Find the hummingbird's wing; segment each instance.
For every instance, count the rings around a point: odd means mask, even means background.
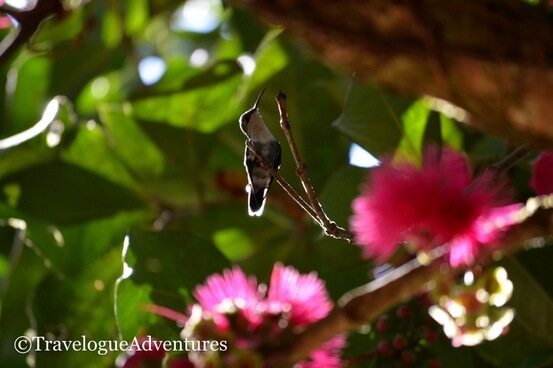
[[[251,216],[260,216],[263,212],[267,190],[271,180],[272,180],[272,176],[263,168],[253,152],[252,153],[246,145],[245,154],[244,165],[247,171],[248,183],[247,189],[249,201],[248,199],[249,206],[248,211]]]
[[[272,167],[276,172],[280,167],[281,163],[281,147],[279,142],[275,140],[275,141],[271,142],[271,146],[272,148],[268,151],[270,152],[274,152],[274,156],[270,158],[269,162],[273,162]],[[271,185],[274,178],[271,174],[271,176],[270,180],[267,186],[267,191]]]
[[[248,184],[247,191],[249,195],[249,215],[258,216],[262,214],[268,190],[274,178],[268,170],[264,169],[254,153],[250,150],[246,144],[244,159],[244,165],[246,169],[248,178]],[[266,142],[253,142],[256,151],[264,157],[267,162],[275,171],[279,169],[281,162],[281,147],[277,140]]]

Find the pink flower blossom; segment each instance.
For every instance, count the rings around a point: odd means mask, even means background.
[[[331,310],[333,306],[322,280],[314,273],[303,275],[293,268],[278,263],[274,266],[268,289],[264,284],[259,285],[254,277],[247,277],[241,269],[236,267],[231,270],[225,270],[222,275],[211,275],[203,285],[199,285],[193,293],[201,308],[201,317],[192,315],[188,321],[183,336],[195,338],[194,334],[207,332],[213,334],[201,338],[216,339],[223,336],[235,345],[229,347],[229,351],[237,350],[229,356],[235,366],[237,357],[247,360],[248,364],[255,364],[254,353],[256,349],[269,341],[274,341],[287,329],[293,330],[304,327],[325,317]],[[345,336],[339,335],[330,340],[319,349],[311,353],[310,359],[299,363],[298,367],[309,368],[341,368],[340,352],[345,344]],[[214,332],[208,322],[213,321],[216,327]],[[197,355],[193,360],[205,363]],[[218,363],[230,364],[224,358]],[[246,355],[241,353],[248,351]]]
[[[553,193],[553,152],[549,151],[545,151],[541,153],[533,164],[533,174],[530,181],[530,185],[533,190],[539,195],[545,195]]]
[[[302,326],[310,324],[326,316],[332,308],[332,303],[328,297],[323,281],[318,278],[315,272],[305,275],[300,275],[298,271],[291,267],[285,267],[278,262],[274,267],[271,278],[267,301],[271,312],[290,310],[290,323],[295,326]]]
[[[389,159],[373,170],[367,183],[363,186],[361,195],[353,201],[353,215],[350,221],[351,228],[355,235],[355,241],[362,246],[365,256],[382,262],[389,258],[398,248],[398,244],[407,242],[410,246],[419,251],[426,251],[450,241],[450,262],[454,267],[464,264],[470,265],[478,253],[480,246],[494,243],[501,236],[501,230],[515,222],[514,214],[521,206],[497,207],[502,197],[502,185],[493,182],[494,176],[490,174],[485,174],[475,179],[472,175],[465,157],[461,154],[446,148],[440,152],[435,148],[430,148],[425,151],[425,155],[421,167],[405,160],[393,161]]]
[[[344,335],[338,335],[333,338],[322,345],[320,349],[316,350],[310,354],[310,360],[301,362],[294,367],[299,368],[339,368],[344,366],[340,358],[341,351],[346,345]]]
[[[226,328],[227,324],[225,318],[221,315],[224,314],[223,306],[233,306],[242,309],[251,324],[256,318],[256,308],[259,302],[259,297],[257,281],[254,277],[247,277],[240,268],[236,267],[231,270],[224,270],[222,275],[214,274],[207,279],[204,285],[200,285],[195,289],[194,296],[198,301],[204,310],[211,312],[214,316],[215,322],[219,328]]]

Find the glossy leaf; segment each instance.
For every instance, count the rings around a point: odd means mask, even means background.
[[[48,57],[23,55],[19,61],[11,68],[12,78],[8,92],[10,124],[9,129],[10,135],[18,133],[27,129],[35,124],[39,121],[47,102],[47,97],[50,86],[50,80],[49,76],[52,68],[52,62]]]
[[[202,73],[194,75],[185,82],[184,91],[168,95],[137,99],[132,104],[133,116],[140,120],[170,124],[174,126],[190,128],[205,133],[211,133],[235,118],[238,114],[235,93],[241,79],[241,71],[235,62],[221,61]]]
[[[336,128],[374,155],[377,156],[394,151],[404,135],[404,130],[401,117],[407,110],[411,103],[408,99],[394,96],[371,87],[363,86],[353,83],[349,91],[342,114],[333,124]]]

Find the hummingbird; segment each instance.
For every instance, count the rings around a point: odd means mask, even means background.
[[[239,119],[240,127],[242,131],[252,143],[255,149],[274,170],[278,170],[281,163],[281,149],[280,144],[266,126],[259,111],[259,103],[262,96],[265,91],[264,89],[257,98],[253,107],[241,115]],[[244,164],[248,178],[248,185],[245,187],[248,194],[248,212],[250,216],[260,216],[264,208],[266,196],[273,180],[273,177],[268,170],[264,169],[255,155],[248,147],[246,142]]]

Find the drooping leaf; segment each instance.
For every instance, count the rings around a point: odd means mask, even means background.
[[[2,200],[9,204],[14,208],[29,216],[57,223],[72,223],[109,216],[117,212],[144,208],[144,203],[129,191],[86,170],[60,161],[54,161],[30,167],[7,176],[0,181],[0,188],[2,188]],[[7,192],[9,188],[13,189]]]
[[[508,274],[514,285],[513,295],[508,304],[514,307],[516,311],[516,315],[515,319],[525,328],[527,332],[548,346],[553,354],[553,299],[534,279],[514,257],[506,257],[499,263],[506,268]]]
[[[192,234],[183,232],[165,232],[159,233],[140,231],[133,231],[129,235],[124,255],[124,261],[133,271],[119,278],[116,290],[116,317],[121,336],[125,338],[131,338],[143,331],[161,334],[167,334],[166,337],[175,336],[176,327],[174,323],[160,324],[160,318],[144,310],[145,305],[157,305],[172,309],[180,313],[186,313],[186,304],[192,301],[192,292],[196,285],[203,283],[208,275],[220,272],[229,265],[227,261],[211,243]]]
[[[404,135],[403,125],[400,117],[406,112],[412,101],[408,99],[391,95],[371,87],[358,85],[353,83],[349,91],[342,114],[333,124],[340,131],[374,155],[377,156],[394,151]]]

